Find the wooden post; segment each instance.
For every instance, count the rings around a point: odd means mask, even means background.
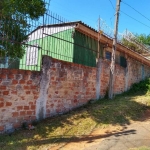
[[[117,0],[116,9],[116,16],[115,21],[114,36],[112,50],[111,63],[110,67],[110,71],[109,86],[108,96],[111,100],[113,97],[113,90],[114,86],[113,88],[114,82],[114,77],[115,63],[115,55],[117,40],[118,26],[119,15],[120,5],[120,0]]]

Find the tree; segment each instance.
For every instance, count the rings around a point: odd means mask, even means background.
[[[133,50],[134,51],[139,52],[137,53],[142,53],[142,50],[141,50],[139,45],[133,40],[135,39],[131,40],[133,39],[128,40],[125,38],[124,37],[121,41],[123,45]]]
[[[136,37],[138,41],[144,43],[142,44],[149,45],[150,47],[150,33],[149,35],[141,34],[140,35],[136,35]]]
[[[29,19],[32,20],[36,20],[46,12],[46,3],[43,1],[45,0],[0,0],[0,56],[7,56],[11,58],[21,58],[24,54],[25,50],[25,46],[21,46],[24,41],[27,41],[27,32],[29,29],[30,28]]]

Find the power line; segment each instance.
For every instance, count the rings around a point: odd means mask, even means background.
[[[150,19],[148,18],[137,10],[128,4],[122,1],[121,2],[123,3],[134,10],[135,11],[142,16],[149,21],[150,21]]]
[[[147,25],[136,19],[124,12],[120,10],[120,12],[121,12],[127,16],[140,23],[141,24],[142,24],[147,27],[150,28],[150,26]]]
[[[113,9],[115,10],[115,7],[113,5],[111,0],[108,1],[110,2]]]
[[[131,8],[142,16],[146,19],[150,21],[150,19],[145,16],[137,10],[128,4],[122,1],[120,1]],[[120,10],[120,12],[121,12],[127,16],[140,23],[141,24],[142,24],[147,27],[150,28],[150,26],[147,25],[138,20],[124,12]],[[113,5],[111,0],[108,1],[110,2],[113,9],[115,10],[114,6]]]

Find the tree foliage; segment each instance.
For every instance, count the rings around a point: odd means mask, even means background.
[[[134,40],[130,39],[132,40],[128,40],[124,38],[123,37],[122,41],[121,41],[123,45],[133,50],[134,51],[135,51],[141,54],[142,52],[142,50],[140,46],[134,41],[135,39]]]
[[[141,54],[145,51],[143,51],[143,46],[146,47],[150,47],[150,33],[149,35],[141,34],[140,35],[136,34],[135,37],[125,38],[123,38],[121,42],[122,42],[122,44],[135,51]]]
[[[144,43],[142,44],[149,45],[150,47],[150,33],[149,35],[141,34],[140,35],[136,35],[138,41]]]
[[[45,13],[46,9],[46,5],[44,1],[45,0],[0,0],[0,55],[3,56],[8,56],[12,58],[21,58],[24,54],[25,48],[26,47],[22,46],[22,42],[26,41],[28,37],[27,36],[27,31],[28,31],[30,27],[28,19],[29,20],[36,20]]]

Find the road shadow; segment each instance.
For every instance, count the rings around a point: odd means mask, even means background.
[[[127,131],[123,131],[114,133],[113,132],[104,134],[103,135],[99,135],[91,136],[93,135],[86,136],[76,137],[71,135],[63,136],[62,134],[62,137],[54,136],[53,136],[49,138],[40,140],[36,140],[35,142],[31,141],[28,141],[24,142],[24,146],[20,145],[17,145],[17,147],[15,149],[27,150],[27,147],[32,146],[32,147],[36,146],[45,145],[52,143],[56,143],[67,142],[65,143],[73,142],[77,143],[78,142],[82,142],[91,143],[98,139],[107,138],[107,137],[116,136],[114,137],[127,136],[132,134],[136,134],[136,130],[125,130]],[[14,147],[13,145],[9,145],[9,149],[13,149]],[[1,149],[4,150],[5,148],[5,146],[1,144]],[[61,146],[63,147],[66,145]]]

